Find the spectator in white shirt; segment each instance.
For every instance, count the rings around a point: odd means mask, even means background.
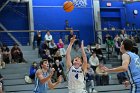
[[[121,31],[120,37],[122,41],[123,41],[123,40],[128,38],[128,35],[124,32],[126,31],[122,30]]]
[[[52,39],[52,34],[51,36],[50,31],[47,31],[46,35],[45,36],[45,40],[49,43]]]
[[[98,57],[97,57],[95,52],[92,52],[92,54],[90,58],[89,57],[89,62],[91,66],[91,68],[95,71],[97,66],[99,65],[99,61]]]

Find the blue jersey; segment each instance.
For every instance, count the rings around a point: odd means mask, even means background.
[[[130,62],[128,66],[128,70],[127,73],[130,81],[131,87],[131,93],[140,93],[140,57],[134,53],[130,52],[127,52],[127,53],[130,57]]]
[[[35,86],[34,93],[48,93],[48,83],[47,82],[43,84],[41,83],[37,77],[35,79]],[[46,72],[45,74],[43,71],[43,76],[46,77],[48,76]]]

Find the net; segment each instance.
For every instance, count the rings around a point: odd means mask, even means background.
[[[73,0],[74,5],[77,7],[86,7],[87,5],[87,0]]]

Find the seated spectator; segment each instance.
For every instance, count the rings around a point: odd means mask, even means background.
[[[5,68],[5,62],[3,60],[3,55],[1,47],[0,50],[0,69]]]
[[[103,69],[103,64],[101,62],[98,67],[96,69],[96,84],[99,85],[108,85],[109,83],[109,77],[108,73],[103,70],[102,67]]]
[[[10,51],[8,47],[7,47],[4,43],[2,47],[3,57],[3,61],[8,64],[9,62],[10,64]]]
[[[42,57],[42,56],[45,52],[45,51],[49,49],[49,47],[47,41],[43,41],[45,42],[41,43],[39,50],[39,53],[41,57]]]
[[[62,76],[64,80],[65,81],[66,81],[66,77],[64,73],[64,71],[62,65],[61,65],[59,60],[57,60],[59,59],[55,60],[55,64],[53,66],[54,70],[55,68],[54,77],[54,82],[56,82],[59,76],[62,75]]]
[[[48,45],[49,43],[53,38],[51,34],[50,35],[50,31],[47,31],[45,35],[45,41],[47,41]]]
[[[92,54],[90,58],[89,57],[89,62],[91,66],[91,68],[95,71],[97,66],[99,65],[99,61],[98,57],[97,57],[95,52],[92,52]]]
[[[131,39],[133,43],[133,47],[131,51],[136,54],[138,54],[138,47],[136,42],[135,41],[134,37],[132,36],[129,38]]]
[[[51,62],[52,64],[53,62],[53,58],[50,54],[50,51],[48,50],[46,50],[44,54],[43,52],[42,59],[47,59],[50,65]]]
[[[36,61],[35,63],[34,61],[30,67],[30,72],[29,77],[33,80],[35,80],[35,74],[38,68]]]
[[[23,54],[21,50],[18,46],[19,45],[15,44],[14,45],[11,50],[12,61],[19,63],[21,63],[23,60]]]
[[[54,62],[57,60],[62,61],[62,56],[60,54],[60,50],[57,50],[57,51],[54,56]]]
[[[96,52],[96,54],[100,61],[102,61],[102,59],[105,65],[106,63],[105,56],[103,54],[99,44],[96,43],[96,46],[94,50],[92,51]]]
[[[55,54],[58,49],[53,39],[52,39],[50,43],[49,41],[49,46],[50,54],[53,55]]]
[[[120,39],[119,35],[118,34],[114,37],[114,41],[118,41],[118,39]]]
[[[119,37],[118,39],[114,40],[115,44],[115,50],[117,53],[118,59],[120,59],[120,52],[121,40]]]
[[[87,89],[89,93],[95,92],[93,93],[97,92],[94,87],[94,72],[92,68],[91,69],[90,64],[88,64],[87,67],[86,80],[86,87],[89,89]]]
[[[87,45],[87,47],[85,51],[86,54],[89,61],[89,59],[92,53],[91,46],[89,45]]]
[[[128,80],[126,75],[125,72],[121,72],[117,74],[117,79],[118,77],[119,84],[123,84],[123,81],[124,83],[127,79]]]
[[[60,51],[60,55],[63,56],[67,55],[66,54],[66,51],[64,47],[64,44],[62,40],[63,39],[59,39],[59,43],[57,43],[57,46]]]
[[[4,89],[3,84],[3,77],[0,72],[0,93],[3,93]]]

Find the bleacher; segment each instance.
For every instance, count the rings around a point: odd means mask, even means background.
[[[24,57],[28,63],[14,64],[8,64],[6,65],[6,69],[4,69],[0,70],[2,74],[4,77],[4,88],[6,93],[33,93],[34,85],[35,84],[29,84],[25,83],[24,78],[25,74],[28,74],[29,72],[29,68],[31,64],[34,61],[38,61],[38,62],[42,59],[38,58],[38,49],[33,50],[32,47],[28,46],[22,46],[21,48],[23,52],[24,56]],[[117,78],[115,73],[111,73],[113,74],[110,74],[110,82],[109,80],[110,85],[102,86],[95,86],[95,89],[100,93],[128,93],[129,89],[124,87],[124,85],[119,85],[118,82]],[[49,90],[49,93],[68,93],[67,90],[67,84],[68,83],[64,82],[60,84],[57,88],[53,90]],[[107,60],[107,62],[106,66],[111,67],[112,67],[113,63],[113,62],[110,61],[115,60],[117,59],[109,59],[111,60]],[[63,57],[63,61],[65,62],[65,60]]]

